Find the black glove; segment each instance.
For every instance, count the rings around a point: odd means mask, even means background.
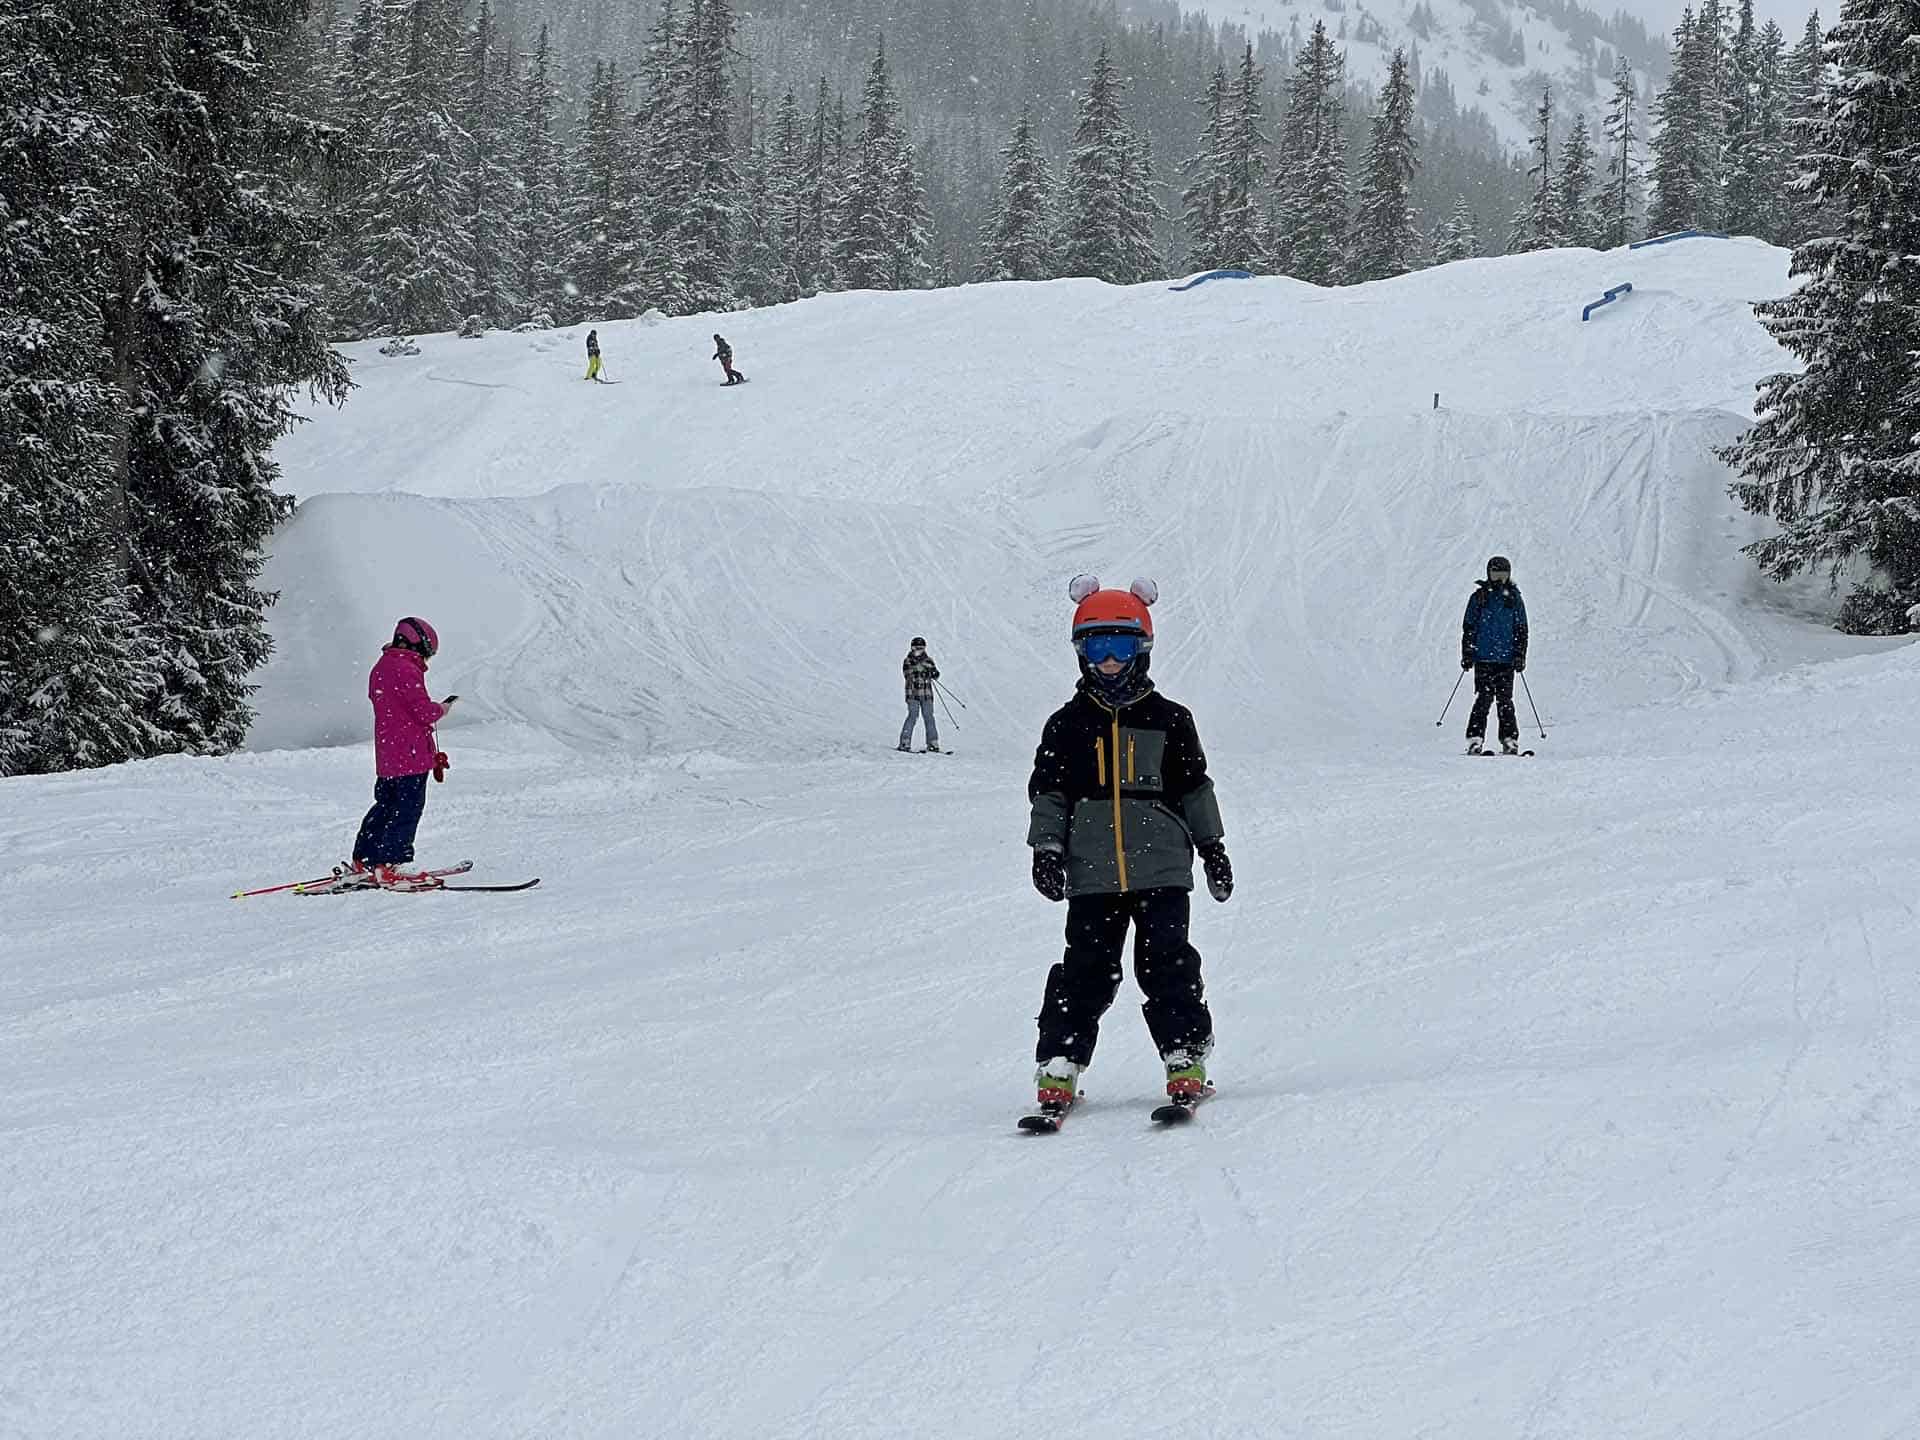
[[[1472,668],[1474,663],[1473,659],[1469,656],[1463,656],[1460,663],[1462,671]]]
[[[1524,672],[1526,665],[1524,657],[1517,659],[1513,667],[1517,673]]]
[[[1209,891],[1215,900],[1224,903],[1231,895],[1234,885],[1232,868],[1223,841],[1215,839],[1202,844],[1198,849],[1203,862]]]
[[[1060,851],[1050,849],[1034,848],[1032,856],[1032,879],[1035,889],[1047,900],[1057,902],[1064,899],[1066,884],[1064,857]]]

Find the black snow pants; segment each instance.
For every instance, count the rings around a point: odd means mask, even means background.
[[[1204,1001],[1200,954],[1189,944],[1190,891],[1165,887],[1124,893],[1080,896],[1068,900],[1065,954],[1050,970],[1038,1022],[1037,1064],[1063,1056],[1084,1066],[1092,1060],[1101,1018],[1114,1001],[1123,976],[1122,954],[1130,922],[1134,931],[1134,976],[1145,998],[1143,1012],[1153,1039],[1162,1056],[1176,1049],[1205,1049],[1212,1041],[1212,1019]]]
[[[1515,671],[1511,665],[1477,662],[1474,669],[1475,699],[1467,726],[1467,738],[1485,737],[1489,709],[1497,702],[1498,710],[1498,736],[1501,741],[1518,741],[1519,728],[1513,695]]]

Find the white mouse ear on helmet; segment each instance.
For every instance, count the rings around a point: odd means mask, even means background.
[[[1151,579],[1137,578],[1131,583],[1130,592],[1144,604],[1151,607],[1159,599],[1157,585]]]
[[[1081,574],[1071,581],[1068,588],[1070,598],[1077,604],[1085,600],[1101,588],[1100,582],[1097,576],[1090,574]]]

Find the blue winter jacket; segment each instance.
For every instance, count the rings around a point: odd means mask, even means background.
[[[1524,602],[1517,587],[1511,584],[1496,588],[1488,581],[1481,581],[1468,602],[1463,620],[1462,663],[1496,664],[1524,668],[1528,643],[1528,626]]]

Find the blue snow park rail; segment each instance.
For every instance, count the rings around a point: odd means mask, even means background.
[[[1715,238],[1722,239],[1729,238],[1728,233],[1700,230],[1684,230],[1629,243],[1629,249],[1637,249],[1692,238]]]
[[[1181,284],[1170,286],[1169,290],[1177,292],[1189,290],[1210,280],[1219,279],[1240,279],[1253,278],[1252,272],[1235,269],[1216,269],[1199,275]]]
[[[1589,304],[1583,308],[1581,319],[1586,322],[1593,311],[1615,301],[1619,297],[1632,291],[1634,287],[1630,282],[1625,282],[1607,290],[1602,298]]]

